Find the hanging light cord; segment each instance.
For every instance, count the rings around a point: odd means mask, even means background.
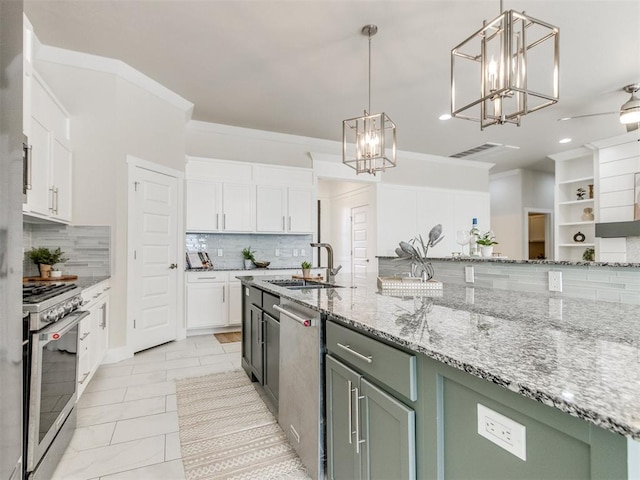
[[[368,46],[369,50],[368,65],[368,110],[367,114],[368,116],[371,112],[371,36],[372,38],[371,29],[369,26],[368,37],[368,41],[369,45]]]

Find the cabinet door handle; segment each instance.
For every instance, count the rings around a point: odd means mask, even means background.
[[[356,449],[356,453],[359,454],[360,452],[360,445],[366,441],[364,439],[360,439],[360,413],[359,408],[360,400],[365,398],[364,396],[360,396],[358,387],[354,388],[356,404],[355,405],[356,427],[355,433]]]
[[[223,295],[223,303],[227,302],[226,301],[226,288],[227,287],[223,286],[223,293],[222,291]]]
[[[101,328],[104,329],[106,328],[106,323],[107,323],[106,319],[107,313],[106,303],[105,303],[101,305],[102,313],[102,321],[100,325]]]
[[[288,230],[291,231],[291,216],[289,216],[288,219]]]
[[[49,190],[51,193],[51,197],[49,211],[50,209],[51,213],[55,213],[55,209],[54,205],[55,205],[54,201],[55,193],[55,189],[52,185]]]
[[[23,148],[25,152],[26,166],[26,173],[25,186],[27,190],[32,190],[32,146],[23,143]]]
[[[55,192],[55,198],[56,200],[55,205],[55,213],[58,214],[59,214],[59,188],[56,187]]]
[[[285,229],[285,218],[286,217],[282,216],[282,231],[286,230]]]
[[[220,214],[216,213],[216,230],[220,229],[219,228],[219,215]]]
[[[344,345],[338,342],[337,345],[339,347],[354,355],[358,358],[367,362],[368,363],[372,363],[372,356],[366,356],[354,350],[349,346],[351,345]]]
[[[226,230],[226,214],[223,214],[223,230]]]
[[[80,341],[83,341],[84,340],[89,336],[91,332],[88,332],[84,334],[80,339]]]
[[[83,384],[85,382],[89,375],[89,372],[88,372],[86,373],[85,373],[80,381],[78,381],[79,384]]]
[[[353,386],[352,382],[348,379],[348,422],[349,436],[348,440],[349,444],[352,444],[353,427],[352,416],[352,396],[353,390],[352,386]]]

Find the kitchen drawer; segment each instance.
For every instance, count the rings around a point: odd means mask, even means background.
[[[262,290],[255,287],[245,287],[245,294],[248,298],[250,306],[252,304],[258,307],[262,308]]]
[[[228,272],[224,271],[199,271],[195,272],[187,272],[187,283],[208,282],[227,282],[229,278]]]
[[[279,305],[280,301],[280,297],[266,292],[263,292],[262,302],[262,306],[263,310],[276,320],[279,320],[280,316],[279,312],[274,308],[274,305]]]
[[[417,389],[416,356],[405,352],[328,320],[326,332],[326,341],[328,351],[352,365],[364,374],[388,386],[412,401],[417,400]]]

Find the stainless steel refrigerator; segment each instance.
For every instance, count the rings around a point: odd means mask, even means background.
[[[22,411],[23,405],[22,370],[22,247],[23,243],[22,224],[23,161],[22,75],[23,67],[22,59],[23,45],[22,37],[23,13],[23,0],[0,0],[0,480],[22,479]]]

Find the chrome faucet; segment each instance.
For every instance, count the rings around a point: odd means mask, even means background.
[[[328,243],[310,243],[310,247],[323,247],[327,249],[328,258],[327,275],[327,282],[331,282],[335,281],[335,277],[342,267],[342,265],[340,265],[336,268],[333,267],[333,251],[332,246]]]

